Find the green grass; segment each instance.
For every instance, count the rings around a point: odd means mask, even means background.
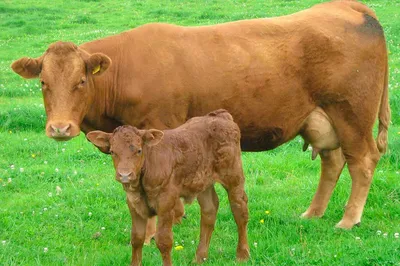
[[[80,43],[120,32],[145,23],[160,21],[186,25],[203,25],[248,18],[267,17],[287,14],[312,6],[320,0],[209,1],[123,1],[99,0],[73,1],[5,0],[0,3],[0,265],[127,265],[130,260],[130,218],[122,188],[114,179],[114,172],[110,158],[100,153],[82,136],[65,143],[59,143],[49,139],[44,135],[45,114],[37,80],[24,80],[10,70],[10,62],[23,56],[39,56],[50,43],[61,39]],[[390,54],[390,98],[393,116],[390,131],[390,152],[382,158],[375,173],[361,227],[348,231],[334,229],[334,224],[340,220],[350,191],[351,179],[345,168],[323,219],[299,220],[299,215],[308,207],[317,186],[320,168],[319,159],[312,162],[310,152],[301,152],[302,141],[297,138],[288,144],[268,152],[243,154],[250,213],[249,232],[251,259],[245,265],[400,265],[400,239],[393,236],[400,231],[400,35],[400,0],[371,0],[366,2],[376,11],[385,30]],[[216,227],[212,240],[207,265],[235,265],[236,230],[225,191],[217,185],[220,203]],[[196,203],[185,207],[188,218],[174,228],[174,241],[185,248],[180,251],[172,250],[174,265],[191,265],[199,238],[199,208]],[[159,265],[162,261],[154,242],[143,250],[143,265]],[[92,236],[98,232],[102,235],[97,238]],[[62,189],[57,195],[56,186]]]

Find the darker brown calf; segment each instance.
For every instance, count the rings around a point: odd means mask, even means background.
[[[219,181],[227,191],[232,211],[238,228],[239,240],[237,248],[237,260],[245,260],[249,258],[249,249],[247,239],[247,227],[248,217],[247,198],[244,188],[244,176],[242,168],[239,127],[234,123],[231,115],[225,110],[218,110],[201,117],[195,117],[176,129],[161,131],[153,129],[147,130],[140,130],[131,126],[120,126],[112,133],[107,133],[100,131],[93,131],[87,134],[87,138],[96,146],[105,152],[111,154],[116,172],[116,179],[122,183],[127,195],[127,201],[132,219],[132,266],[141,264],[142,251],[146,230],[147,219],[157,214],[158,218],[156,242],[161,253],[164,265],[171,265],[171,251],[173,243],[172,225],[180,221],[184,213],[181,197],[186,202],[192,202],[196,197],[201,207],[201,222],[200,241],[196,254],[196,260],[199,264],[207,258],[211,235],[214,228],[219,201],[214,188],[214,183]]]

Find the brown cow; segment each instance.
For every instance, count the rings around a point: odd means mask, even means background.
[[[14,71],[26,78],[41,78],[47,117],[46,133],[49,137],[66,140],[79,134],[80,129],[85,132],[96,129],[108,132],[123,124],[129,124],[141,128],[175,128],[191,117],[202,115],[219,108],[228,109],[240,127],[242,136],[241,143],[243,151],[259,151],[272,149],[302,133],[311,145],[315,142],[324,143],[324,134],[320,134],[317,141],[310,138],[319,134],[307,133],[305,128],[315,128],[319,123],[310,121],[315,117],[322,120],[324,130],[333,130],[328,145],[314,149],[321,155],[322,170],[320,182],[315,196],[304,217],[319,217],[323,215],[332,192],[346,162],[352,178],[352,191],[343,217],[337,226],[343,228],[350,228],[361,221],[361,217],[377,162],[387,146],[387,133],[390,117],[387,83],[388,77],[388,61],[384,33],[373,11],[364,5],[355,1],[335,1],[317,5],[309,9],[287,16],[268,19],[246,20],[210,26],[184,27],[165,24],[148,24],[123,33],[77,46],[71,43],[59,42],[52,44],[44,54],[37,58],[22,58],[11,64]],[[372,130],[378,114],[379,120],[378,140],[374,142]],[[338,145],[332,145],[332,135]]]
[[[127,201],[132,217],[132,265],[141,265],[142,249],[145,235],[147,219],[152,216],[158,215],[156,242],[161,253],[164,265],[171,265],[172,233],[172,224],[180,221],[184,213],[181,198],[190,203],[197,197],[201,210],[201,224],[200,241],[196,254],[196,261],[202,263],[207,257],[211,235],[214,228],[218,206],[218,197],[214,189],[214,182],[221,183],[228,193],[231,208],[238,228],[239,240],[237,251],[237,260],[246,260],[249,256],[249,249],[247,241],[247,225],[248,219],[247,198],[244,188],[244,178],[241,159],[240,140],[240,130],[230,114],[224,110],[217,110],[205,116],[192,118],[182,126],[172,130],[159,131],[154,129],[146,130],[139,130],[131,126],[120,126],[112,133],[107,133],[100,131],[92,131],[87,134],[88,140],[105,152],[111,154],[116,172],[116,179],[122,183],[127,195]]]

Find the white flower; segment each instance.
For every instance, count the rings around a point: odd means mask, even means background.
[[[399,233],[396,232],[394,235],[395,238],[399,238]]]
[[[360,237],[356,236],[358,237],[355,237],[356,240],[361,240]]]
[[[384,238],[387,238],[388,234],[388,233],[385,232],[383,235]]]
[[[379,230],[375,233],[378,235],[381,235],[382,232]]]
[[[89,211],[88,216],[92,216],[92,213],[90,212]]]
[[[191,242],[194,246],[195,242],[193,239]]]
[[[255,241],[253,245],[255,246],[253,247],[255,247],[259,246],[258,245],[257,241],[256,243]]]
[[[6,245],[6,240],[3,240],[2,243],[4,245]]]
[[[105,230],[105,227],[101,227],[101,230]]]
[[[63,147],[62,152],[65,152],[65,148],[64,149]]]
[[[45,208],[43,208],[43,211],[47,211],[48,210],[45,206]]]
[[[43,251],[45,252],[43,253],[47,253],[48,252],[48,248],[46,246]]]
[[[52,197],[52,193],[50,191],[48,194],[49,197]]]
[[[57,168],[55,168],[55,172],[59,172],[59,169]]]
[[[60,195],[62,191],[61,187],[60,186],[56,186],[56,195]]]
[[[8,178],[8,183],[11,183],[12,181],[12,179],[10,178]]]
[[[75,169],[73,173],[74,173],[75,176],[77,173],[77,171]]]
[[[48,164],[48,162],[46,161],[44,161],[44,164]]]
[[[24,141],[27,141],[27,138],[24,138]]]
[[[24,172],[24,168],[21,168],[19,169],[21,173]]]
[[[10,167],[13,171],[15,168],[15,167],[12,163],[12,165],[10,165]]]

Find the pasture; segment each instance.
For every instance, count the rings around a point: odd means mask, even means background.
[[[131,220],[121,185],[115,181],[111,158],[101,153],[81,135],[68,142],[56,142],[46,137],[44,131],[46,118],[38,80],[25,80],[11,71],[10,63],[23,56],[35,57],[42,54],[49,44],[57,40],[72,41],[77,44],[118,33],[146,23],[155,22],[167,22],[182,25],[206,25],[243,19],[279,16],[302,10],[322,1],[314,0],[184,1],[129,1],[93,0],[77,1],[4,0],[0,4],[0,265],[128,265],[131,257],[130,234]],[[320,159],[311,160],[311,151],[302,152],[303,141],[298,138],[272,151],[257,153],[243,153],[250,217],[248,229],[251,258],[245,265],[400,265],[400,11],[400,0],[369,0],[364,2],[375,10],[385,30],[389,52],[390,78],[389,90],[392,113],[392,123],[389,129],[389,152],[382,157],[376,170],[360,227],[347,231],[335,229],[334,225],[340,220],[350,192],[351,181],[347,168],[343,171],[324,217],[320,219],[303,220],[298,217],[309,206],[319,181]],[[216,226],[211,242],[209,258],[205,265],[236,265],[235,254],[237,239],[236,226],[231,213],[226,193],[221,186],[217,186],[220,203]],[[172,253],[174,265],[187,265],[192,263],[199,239],[199,206],[195,203],[184,207],[188,218],[174,228],[174,248]],[[143,248],[143,265],[160,265],[161,257],[154,242]]]

